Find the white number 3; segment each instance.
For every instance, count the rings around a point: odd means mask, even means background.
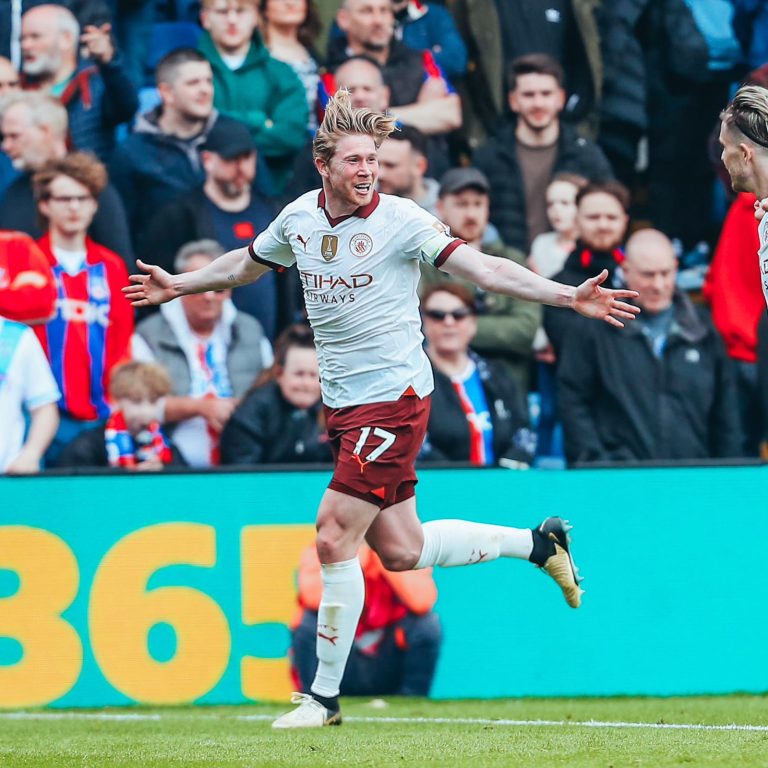
[[[367,456],[362,458],[366,461],[374,461],[378,458],[389,448],[396,442],[396,435],[388,431],[378,427],[372,429],[371,427],[363,427],[359,438],[353,451],[354,454],[359,456],[364,447],[367,440],[372,430],[374,436],[381,438],[383,442],[377,447],[372,450]]]

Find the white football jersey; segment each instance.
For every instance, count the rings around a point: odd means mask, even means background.
[[[420,259],[439,267],[462,241],[451,237],[444,225],[409,199],[375,193],[370,204],[347,216],[334,220],[325,212],[323,192],[309,191],[287,206],[250,246],[251,257],[280,271],[296,263],[303,289],[309,320],[314,331],[320,367],[323,403],[333,408],[396,400],[410,387],[422,398],[433,390],[431,367],[424,351],[417,291]]]
[[[760,244],[758,254],[760,265],[760,273],[762,290],[767,304],[768,304],[768,211],[760,221],[758,225],[759,240]]]

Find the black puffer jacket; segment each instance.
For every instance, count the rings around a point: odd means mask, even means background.
[[[578,318],[578,331],[570,334],[561,355],[558,372],[558,404],[564,430],[566,458],[571,462],[696,459],[735,457],[741,454],[741,440],[734,380],[722,341],[710,320],[681,293],[675,297],[673,323],[661,358],[656,358],[639,320],[621,329],[599,322]]]
[[[642,17],[650,0],[612,0],[599,6],[597,14],[604,69],[603,95],[600,107],[600,123],[599,142],[611,157],[620,156],[628,163],[634,163],[639,139],[648,125],[645,56],[639,36]]]
[[[313,463],[324,463],[332,461],[331,449],[326,435],[319,422],[320,403],[308,410],[299,410],[284,399],[276,382],[270,382],[248,394],[235,411],[223,430],[220,441],[222,464]]]
[[[587,248],[582,242],[578,242],[567,259],[561,272],[551,278],[557,282],[575,286],[579,285],[587,279],[598,275],[604,269],[608,269],[609,277],[603,286],[612,287],[617,284],[616,271],[623,260],[623,251],[617,248],[609,252],[597,251]],[[568,333],[580,317],[570,309],[549,306],[545,306],[543,312],[543,327],[558,356]]]
[[[516,153],[515,121],[508,121],[495,137],[480,147],[474,155],[473,164],[486,174],[491,186],[491,199],[490,220],[497,228],[504,244],[527,252],[529,243],[527,227],[524,184]],[[580,136],[572,126],[561,123],[556,156],[553,173],[570,172],[581,175],[593,181],[601,181],[613,178],[612,170],[601,149],[594,143]]]
[[[507,459],[530,464],[535,450],[526,415],[521,408],[521,397],[515,384],[502,367],[473,355],[473,359],[478,368],[489,409],[493,430],[493,448],[496,461]],[[433,365],[435,388],[432,394],[430,414],[425,444],[419,457],[420,461],[446,461],[467,462],[470,458],[470,435],[467,419],[458,396],[449,377],[437,370]]]

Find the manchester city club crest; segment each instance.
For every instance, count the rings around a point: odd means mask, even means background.
[[[321,243],[321,255],[326,262],[331,261],[336,256],[338,248],[338,237],[335,235],[323,235]]]
[[[353,236],[350,240],[349,248],[353,255],[359,257],[364,257],[371,253],[373,246],[373,242],[371,237],[364,233],[360,233]]]

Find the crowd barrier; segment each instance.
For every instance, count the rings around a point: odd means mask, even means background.
[[[86,707],[133,704],[226,703],[287,699],[291,688],[286,655],[295,603],[295,569],[300,551],[312,541],[315,508],[328,480],[328,472],[132,475],[0,478],[0,707]],[[420,472],[419,511],[423,519],[454,517],[526,527],[557,513],[574,521],[574,549],[586,581],[582,609],[569,609],[552,581],[525,562],[501,561],[465,568],[437,569],[438,603],[445,638],[432,693],[437,698],[610,695],[678,695],[768,691],[768,670],[763,657],[768,629],[764,528],[768,482],[768,466],[713,468],[590,470],[564,472],[488,470],[428,470]]]

